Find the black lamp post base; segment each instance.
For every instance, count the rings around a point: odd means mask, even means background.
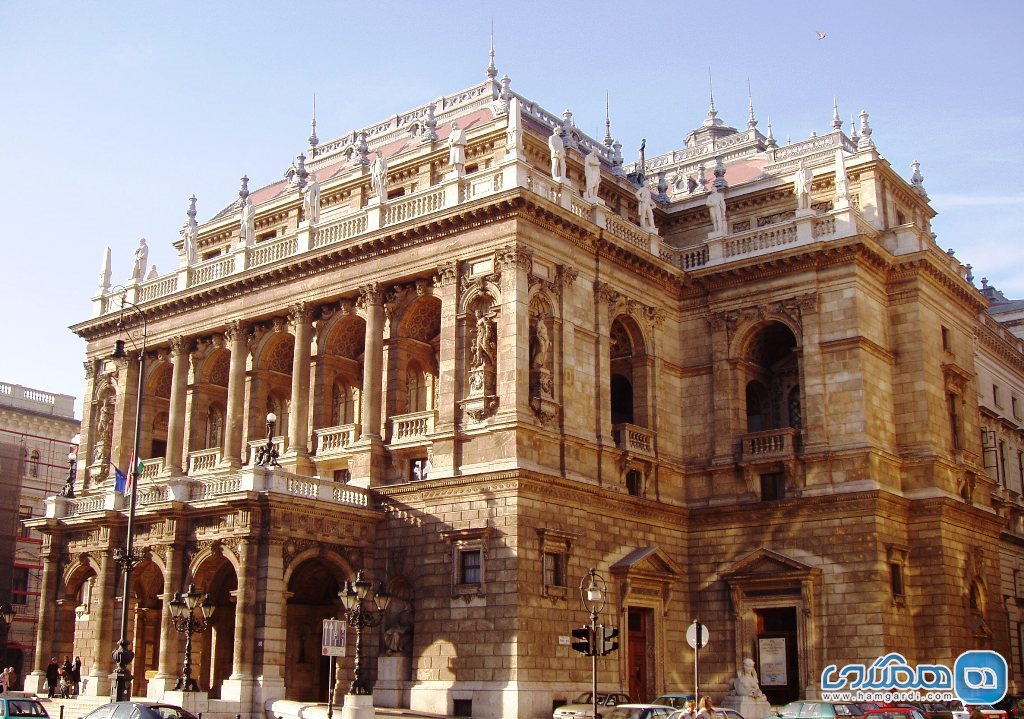
[[[179,677],[177,682],[173,689],[174,691],[196,692],[200,691],[197,680],[191,677],[186,678],[184,677]]]

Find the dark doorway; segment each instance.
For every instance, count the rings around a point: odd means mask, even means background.
[[[633,406],[633,389],[629,380],[624,376],[616,374],[611,376],[611,406],[612,424],[634,423]]]
[[[797,616],[795,607],[761,608],[754,611],[757,621],[757,669],[762,688],[771,705],[782,705],[799,698],[799,662],[797,640]]]
[[[628,630],[628,680],[627,693],[634,702],[645,702],[655,696],[653,667],[649,665],[649,658],[652,654],[649,645],[653,638],[653,610],[645,608],[636,608],[630,607],[627,614]]]

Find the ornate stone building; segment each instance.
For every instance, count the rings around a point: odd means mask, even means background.
[[[209,631],[195,637],[194,665],[213,712],[256,716],[273,700],[326,701],[329,666],[320,651],[320,621],[339,614],[338,590],[362,568],[394,596],[381,628],[364,633],[364,670],[377,681],[375,703],[480,717],[540,717],[590,683],[590,663],[569,648],[569,629],[586,621],[577,586],[592,566],[609,580],[603,622],[621,628],[620,651],[599,660],[600,684],[646,700],[660,690],[692,688],[692,656],[683,634],[696,617],[710,625],[713,640],[702,656],[702,688],[721,695],[745,657],[772,664],[771,700],[816,695],[821,668],[901,650],[911,662],[951,662],[965,649],[990,646],[1004,653],[1020,677],[1018,575],[1023,567],[1018,406],[1024,383],[1021,344],[985,315],[989,300],[967,281],[967,269],[934,243],[922,177],[901,178],[876,150],[866,112],[847,134],[836,117],[826,133],[783,146],[759,130],[752,108],[746,129],[728,127],[712,108],[681,149],[626,165],[609,128],[602,142],[515,92],[490,67],[485,82],[323,144],[315,135],[281,181],[251,192],[244,177],[238,200],[200,226],[192,200],[178,243],[180,267],[146,280],[144,247],[125,289],[111,288],[108,252],[91,318],[72,327],[88,341],[79,497],[53,499],[47,517],[32,524],[47,537],[38,656],[75,651],[86,657],[94,691],[105,694],[121,602],[130,601],[134,693],[158,696],[175,684],[182,648],[165,606],[175,591],[195,582],[219,608]],[[139,413],[142,471],[135,541],[144,550],[125,599],[111,552],[125,544],[126,500],[114,490],[113,466],[127,467]],[[992,429],[1006,444],[1007,480],[986,459]],[[1004,391],[994,407],[980,400],[990,373]],[[84,618],[72,608],[85,582],[93,587]],[[352,653],[339,661],[339,692],[352,673]],[[256,465],[269,440],[281,466]],[[117,339],[127,342],[128,359],[109,358]]]

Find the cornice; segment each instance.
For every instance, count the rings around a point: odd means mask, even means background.
[[[889,293],[900,291],[894,287],[899,283],[915,280],[923,274],[936,281],[945,289],[966,305],[969,311],[977,314],[986,310],[989,305],[982,295],[961,280],[955,277],[949,269],[938,266],[925,250],[910,256],[895,258],[890,270],[888,280],[890,286]]]
[[[978,332],[979,342],[1019,372],[1024,374],[1024,356],[1012,344],[1002,337],[992,328],[981,322]]]

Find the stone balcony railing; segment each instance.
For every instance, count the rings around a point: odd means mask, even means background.
[[[416,444],[425,442],[428,435],[434,432],[436,417],[436,409],[419,412],[393,416],[391,420],[391,428],[390,441],[391,445]]]
[[[345,456],[351,453],[350,447],[360,438],[360,424],[345,424],[342,425],[314,430],[315,445],[314,450],[317,459],[327,459],[336,457]]]
[[[255,461],[256,454],[259,449],[267,444],[266,437],[258,440],[250,440],[247,444],[248,451],[246,464],[252,465]],[[287,438],[284,436],[275,436],[271,440],[279,456],[283,455],[287,448]]]
[[[212,472],[219,466],[222,455],[221,447],[213,448],[189,452],[188,457],[188,472],[189,476],[198,476]]]
[[[651,430],[630,423],[613,424],[613,434],[617,448],[641,456],[655,458],[655,440],[656,434]]]
[[[799,430],[792,428],[780,428],[745,434],[740,437],[740,463],[750,463],[770,461],[787,461],[795,459],[798,449],[797,445],[800,435]]]
[[[164,459],[162,458],[150,458],[142,461],[143,469],[141,475],[141,481],[148,481],[155,480],[162,470]]]

